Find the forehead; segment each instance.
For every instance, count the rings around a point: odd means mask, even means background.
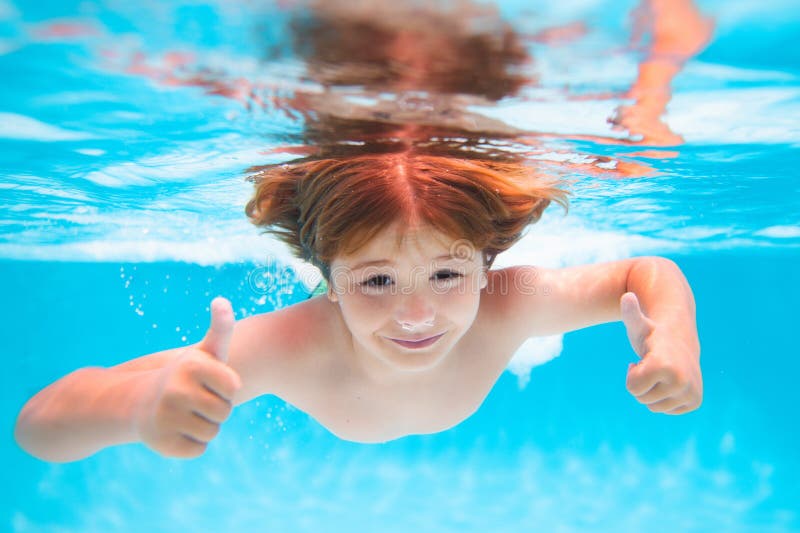
[[[443,233],[428,225],[418,225],[410,226],[402,224],[393,224],[381,232],[371,241],[364,247],[367,249],[371,246],[384,250],[388,248],[399,249],[411,249],[428,250],[433,249],[446,251],[447,249],[455,239]]]
[[[422,255],[431,255],[438,256],[449,252],[455,240],[451,237],[429,226],[409,226],[395,222],[380,232],[360,249],[341,259],[347,260],[368,258],[375,260],[390,259],[400,253],[418,253]]]

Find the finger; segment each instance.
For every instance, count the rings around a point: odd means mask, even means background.
[[[212,355],[221,361],[227,362],[228,356],[228,351],[233,332],[235,320],[231,304],[228,300],[222,297],[215,297],[210,304],[211,320],[211,324],[205,336],[198,346],[202,350]]]
[[[676,415],[685,414],[695,409],[687,405],[681,405],[677,407],[665,412],[665,414]]]
[[[219,432],[220,426],[194,413],[190,413],[180,421],[176,428],[179,433],[185,437],[200,443],[209,443]]]
[[[645,316],[640,307],[638,299],[634,293],[630,292],[626,292],[620,299],[620,306],[621,318],[625,326],[628,337],[632,347],[639,356],[643,357],[645,353],[645,340],[653,329],[653,323]]]
[[[636,399],[641,403],[647,405],[651,405],[671,397],[675,396],[674,392],[671,387],[663,382],[659,381],[653,387],[643,394],[639,395],[636,395]]]
[[[242,386],[240,377],[234,370],[223,363],[209,359],[207,359],[207,364],[198,364],[192,369],[194,377],[210,391],[225,401],[232,402],[234,395]]]
[[[190,436],[201,442],[205,442],[207,443],[214,439],[220,432],[220,424],[210,421],[204,417],[193,413],[193,419],[191,423],[192,426]]]
[[[216,394],[210,391],[205,391],[195,399],[194,406],[194,412],[200,416],[205,418],[211,422],[219,424],[225,421],[230,415],[232,411],[232,406],[231,402],[223,399]]]
[[[196,458],[203,454],[207,448],[207,443],[199,441],[189,436],[181,434],[177,434],[173,442],[164,451],[169,457],[186,458]]]
[[[655,412],[665,413],[684,405],[682,401],[673,397],[669,397],[662,400],[652,403],[647,406],[650,411]]]
[[[644,359],[640,363],[636,364],[630,363],[626,381],[626,388],[632,395],[638,398],[645,394],[656,386],[661,379],[658,373],[650,371],[647,364],[648,360]]]

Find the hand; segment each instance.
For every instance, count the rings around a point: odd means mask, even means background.
[[[675,337],[672,333],[645,316],[634,293],[628,292],[621,297],[621,313],[632,347],[641,359],[639,363],[629,365],[626,385],[629,392],[652,411],[670,414],[683,414],[696,409],[702,401],[703,388],[699,360],[699,350],[697,343],[687,342]]]
[[[167,365],[151,372],[153,377],[147,385],[135,422],[138,435],[147,446],[163,455],[175,457],[197,457],[205,451],[207,445],[219,432],[220,424],[228,418],[232,410],[232,400],[234,393],[242,386],[238,374],[226,364],[235,321],[230,302],[219,296],[211,302],[211,324],[204,338],[199,344],[188,347]]]
[[[612,125],[612,130],[619,131],[627,131],[629,142],[650,146],[677,146],[684,143],[683,137],[673,132],[666,123],[661,120],[660,116],[669,100],[667,95],[663,103],[653,104],[650,99],[645,103],[636,103],[632,105],[624,105],[617,107],[612,115],[606,121]]]

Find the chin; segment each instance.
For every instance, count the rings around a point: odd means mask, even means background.
[[[439,354],[429,357],[411,359],[411,358],[404,359],[395,355],[387,359],[387,362],[399,370],[407,372],[424,372],[434,368],[445,358],[446,354]]]

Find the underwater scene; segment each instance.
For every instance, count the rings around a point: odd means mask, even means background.
[[[5,345],[0,450],[4,474],[1,532],[410,532],[800,532],[800,435],[794,405],[799,351],[795,342],[800,292],[800,9],[787,0],[676,0],[454,1],[236,0],[228,1],[0,0],[0,285],[5,301],[0,317]],[[497,273],[523,265],[572,274],[580,265],[607,265],[608,278],[574,275],[549,288],[499,321],[484,292],[443,294],[406,298],[385,358],[362,361],[378,384],[378,369],[418,366],[419,385],[374,386],[356,409],[346,397],[360,386],[340,362],[315,357],[297,364],[271,360],[313,352],[358,361],[360,340],[400,297],[370,283],[391,280],[384,270],[357,294],[336,293],[335,270],[351,241],[377,242],[391,213],[412,213],[446,233],[452,223],[476,236],[475,274],[445,270],[448,278],[480,279],[481,257]],[[145,397],[104,370],[150,354],[174,357],[214,345],[203,392],[225,414],[200,416],[207,439],[181,433],[183,447],[168,448],[141,415],[121,424],[111,416]],[[649,319],[620,319],[619,295],[638,289],[638,300],[665,346],[689,346],[678,358],[690,374],[669,406],[659,409],[629,373],[648,360],[641,344]],[[471,364],[421,368],[423,359],[475,338]],[[218,295],[229,301],[237,323],[229,369],[222,307],[210,305]],[[135,379],[174,362],[156,357],[118,369]],[[593,298],[614,283],[623,287],[611,305]],[[259,323],[270,326],[275,344],[249,333]],[[227,379],[244,383],[235,394],[222,392]],[[238,362],[246,347],[263,355]],[[88,395],[88,385],[108,391],[108,396]],[[442,340],[423,337],[442,325]],[[399,269],[413,265],[397,252]]]

